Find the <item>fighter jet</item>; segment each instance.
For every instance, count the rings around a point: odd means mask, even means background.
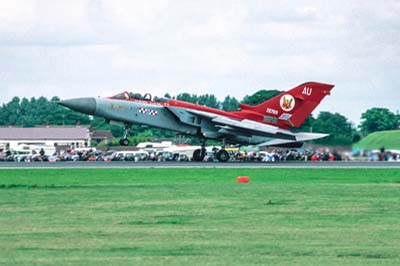
[[[111,97],[103,98],[78,98],[60,101],[60,104],[73,110],[90,115],[102,117],[108,122],[115,122],[122,123],[125,127],[124,134],[120,141],[120,145],[129,145],[128,135],[132,124],[139,124],[174,131],[180,134],[195,136],[201,139],[202,143],[201,148],[194,151],[193,160],[202,162],[206,153],[205,145],[208,138],[222,141],[222,148],[217,152],[216,156],[219,161],[224,162],[229,161],[229,154],[224,148],[226,144],[284,147],[301,147],[304,141],[319,139],[327,136],[327,134],[313,133],[294,133],[289,129],[300,127],[303,122],[327,95],[329,95],[334,85],[312,82],[307,82],[254,106],[241,104],[238,111],[225,111],[173,99],[153,97],[149,94],[142,95],[138,93],[124,92]]]

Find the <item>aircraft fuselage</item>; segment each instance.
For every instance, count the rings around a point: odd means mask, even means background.
[[[61,101],[60,104],[76,111],[104,118],[107,121],[113,121],[125,124],[126,128],[124,136],[121,140],[121,144],[127,145],[128,141],[126,137],[128,130],[132,124],[145,125],[160,128],[198,137],[202,139],[214,139],[221,140],[225,143],[266,146],[284,146],[293,147],[301,145],[303,141],[313,140],[327,136],[327,134],[311,133],[293,133],[288,129],[292,127],[299,127],[324,98],[329,95],[333,85],[314,82],[307,82],[255,106],[240,104],[240,111],[226,111],[177,100],[153,97],[149,94],[143,95],[126,92],[107,98],[80,98]],[[204,157],[202,151],[200,158]],[[220,157],[225,160],[226,156]]]

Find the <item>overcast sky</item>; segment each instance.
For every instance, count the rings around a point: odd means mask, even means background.
[[[8,102],[13,96],[26,97],[39,96],[69,98],[85,96],[109,96],[125,90],[148,92],[161,96],[168,92],[173,95],[183,92],[199,94],[211,93],[222,99],[228,94],[239,99],[260,89],[275,89],[286,90],[306,81],[317,81],[336,84],[331,96],[320,105],[318,111],[324,110],[341,113],[355,123],[359,122],[361,113],[373,106],[386,107],[395,112],[400,109],[400,1],[249,1],[229,1],[148,0],[144,1],[118,0],[0,0],[0,103]]]

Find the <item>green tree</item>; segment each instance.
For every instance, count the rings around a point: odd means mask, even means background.
[[[238,110],[239,106],[239,101],[234,97],[230,97],[229,95],[227,96],[226,96],[222,103],[222,109],[226,111],[233,111]]]
[[[313,125],[316,119],[314,118],[312,114],[311,113],[301,125],[299,128],[293,128],[292,130],[295,132],[312,132],[313,130]]]
[[[22,102],[18,97],[14,97],[10,102],[2,105],[0,112],[0,125],[13,125],[27,127],[32,127],[40,125],[76,125],[77,123],[89,125],[91,121],[87,115],[81,114],[65,108],[57,104],[59,97],[53,97],[50,101],[44,97],[27,99],[23,97]]]
[[[368,134],[378,131],[398,129],[399,125],[399,117],[388,109],[386,108],[372,108],[364,112],[361,117],[362,121],[359,127],[363,133]]]
[[[198,97],[196,95],[192,94],[192,95],[188,93],[181,93],[176,96],[176,99],[182,101],[193,103],[197,103],[198,101]]]
[[[34,126],[33,120],[33,116],[29,114],[31,106],[30,101],[26,98],[24,97],[21,102],[20,105],[21,115],[19,121],[20,125],[27,127],[31,127]]]
[[[19,117],[21,113],[20,104],[20,98],[18,97],[13,97],[13,99],[8,103],[4,105],[4,103],[1,112],[1,117],[0,123],[3,125],[18,125],[18,123]]]
[[[353,139],[353,128],[351,122],[349,122],[347,118],[340,114],[339,113],[321,112],[312,124],[313,133],[314,132],[331,134],[327,137],[322,139],[316,140],[316,143],[332,145],[348,145],[352,143]]]
[[[282,93],[282,91],[274,90],[260,90],[258,91],[252,95],[247,95],[243,98],[242,103],[250,105],[257,105]]]
[[[216,97],[212,94],[206,94],[198,96],[199,95],[186,93],[181,93],[176,96],[176,99],[182,101],[193,103],[210,107],[215,108],[220,108],[220,103]]]
[[[213,108],[220,108],[220,103],[217,99],[213,94],[206,94],[204,95],[200,95],[198,98],[198,104],[206,106]]]

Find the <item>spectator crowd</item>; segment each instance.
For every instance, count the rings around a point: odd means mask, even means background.
[[[92,148],[80,148],[76,149],[68,148],[67,149],[58,151],[51,155],[46,155],[43,149],[39,151],[33,151],[29,153],[21,154],[7,150],[0,150],[0,161],[29,162],[40,162],[47,161],[51,162],[66,161],[104,161],[108,162],[113,161],[152,161],[156,162],[167,161],[191,161],[191,156],[187,153],[174,152],[168,151],[146,150],[127,151],[105,150],[99,150]],[[342,155],[336,152],[307,150],[301,149],[273,149],[269,151],[241,151],[237,149],[236,151],[228,151],[230,156],[230,161],[240,162],[244,161],[251,162],[269,162],[292,161],[334,161],[343,160]],[[219,161],[216,158],[217,148],[211,148],[206,154],[204,161],[213,162]]]

